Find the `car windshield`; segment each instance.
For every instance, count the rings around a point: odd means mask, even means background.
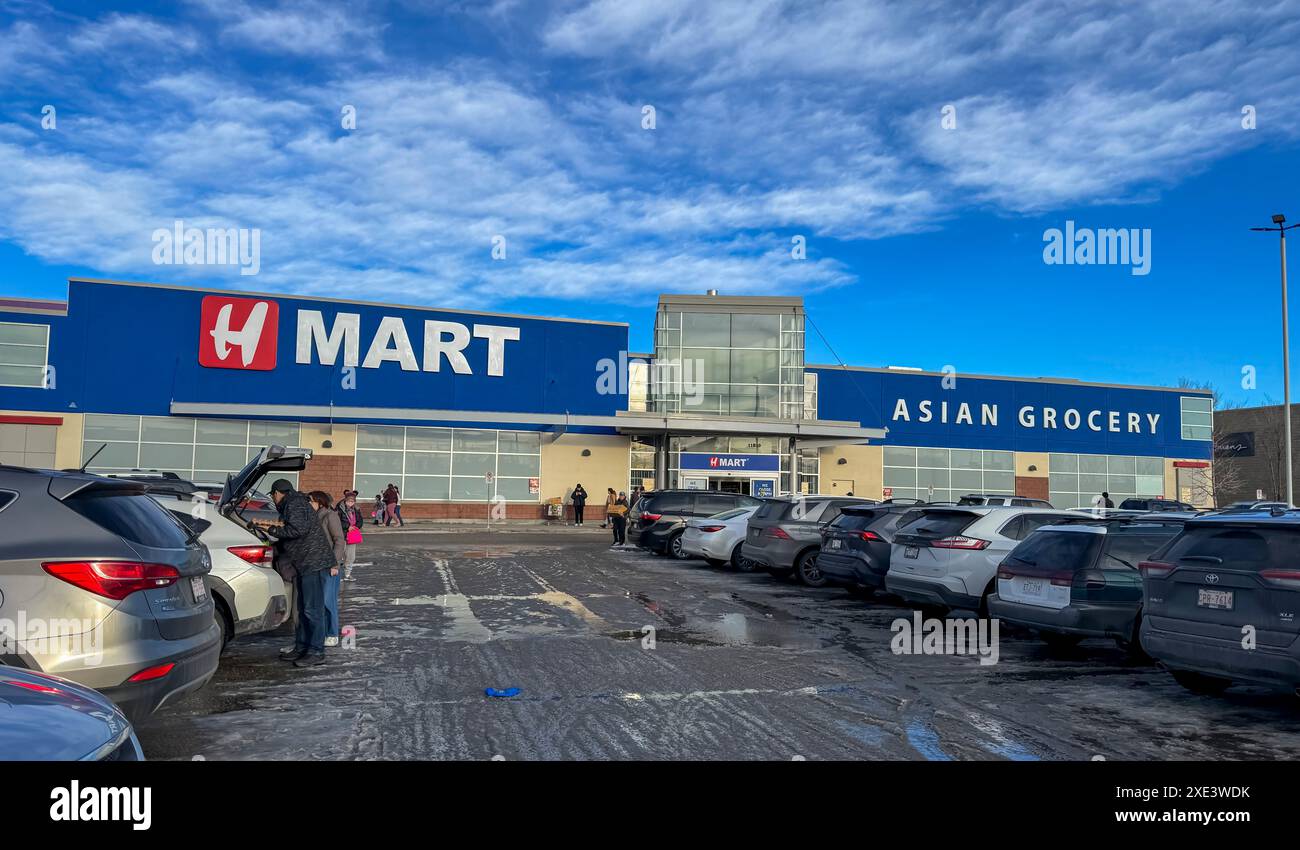
[[[131,542],[154,548],[183,549],[188,543],[182,527],[170,517],[166,510],[150,497],[143,495],[92,494],[67,499],[66,503],[68,507],[105,529]]]
[[[1300,529],[1288,527],[1263,528],[1226,525],[1220,526],[1208,525],[1188,528],[1185,534],[1175,540],[1160,559],[1172,563],[1186,563],[1190,566],[1200,564],[1256,571],[1272,568],[1293,568],[1300,559]]]
[[[939,538],[958,535],[978,518],[978,514],[964,511],[938,510],[940,511],[926,511],[919,517],[898,530],[899,536],[912,535],[927,538]]]
[[[855,512],[851,513],[842,513],[830,522],[830,526],[834,528],[848,530],[864,530],[872,521],[875,514],[868,512]]]
[[[1084,566],[1092,563],[1101,544],[1103,535],[1099,533],[1055,530],[1044,528],[1035,531],[1012,551],[1008,558],[1025,564],[1072,568]]]

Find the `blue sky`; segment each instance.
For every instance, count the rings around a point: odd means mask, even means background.
[[[837,354],[848,363],[1170,385],[1182,378],[1211,382],[1232,402],[1257,404],[1281,398],[1277,237],[1247,231],[1281,210],[1300,222],[1300,2],[819,2],[640,0],[457,3],[198,0],[174,4],[0,2],[0,294],[63,298],[69,274],[628,321],[634,349],[646,351],[658,293],[798,294]],[[233,268],[154,265],[151,234],[179,219],[199,227],[257,227],[262,233],[260,274],[242,277]],[[1043,263],[1043,232],[1072,220],[1080,227],[1150,229],[1152,267],[1144,277],[1121,265],[1055,266]],[[809,360],[833,361],[810,327]],[[1258,388],[1241,388],[1242,367],[1255,366]],[[791,257],[792,237],[806,239],[807,259]],[[57,126],[41,128],[44,105],[56,107]],[[491,258],[493,236],[505,237],[506,258]],[[356,129],[340,126],[346,105],[356,107]],[[655,129],[642,127],[644,106],[655,107]],[[1245,105],[1255,108],[1255,129],[1242,127]],[[942,125],[944,106],[955,107],[956,127]]]

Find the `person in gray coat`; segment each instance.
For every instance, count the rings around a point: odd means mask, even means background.
[[[325,647],[337,646],[339,642],[339,599],[341,572],[346,559],[346,539],[338,512],[333,509],[332,500],[328,493],[313,490],[309,495],[317,517],[332,547],[334,557],[334,561],[325,584],[325,598],[324,602],[326,626]]]

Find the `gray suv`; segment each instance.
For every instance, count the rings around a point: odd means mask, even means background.
[[[749,521],[743,549],[745,556],[778,578],[787,578],[793,573],[807,586],[823,586],[828,580],[817,567],[823,527],[839,516],[842,508],[851,505],[869,505],[878,503],[867,499],[822,495],[808,496],[788,496],[770,500],[759,507]]]
[[[222,634],[214,618],[214,604],[206,584],[211,559],[205,546],[147,494],[145,484],[85,474],[0,466],[0,531],[5,542],[0,561],[0,663],[61,676],[99,691],[117,703],[132,723],[138,723],[164,704],[204,686],[217,670]]]

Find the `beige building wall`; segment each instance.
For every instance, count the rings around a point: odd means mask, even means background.
[[[1049,473],[1049,455],[1045,452],[1015,452],[1015,477],[1036,477],[1047,478]],[[1036,468],[1031,471],[1031,466]]]
[[[630,469],[630,437],[615,435],[567,434],[550,443],[543,443],[541,450],[541,499],[560,497],[566,500],[575,483],[581,483],[588,494],[588,504],[603,506],[606,487],[612,487],[617,491],[627,491]],[[589,456],[583,456],[583,450],[589,450]]]
[[[331,425],[320,423],[300,423],[300,448],[310,448],[316,455],[336,455],[355,456],[357,443],[357,426],[353,424],[337,424]],[[328,449],[323,445],[326,440],[332,444]]]
[[[62,418],[64,424],[57,426],[54,465],[56,469],[78,468],[81,464],[82,438],[84,431],[84,414],[43,411],[0,410],[0,415],[47,417],[55,417]]]
[[[821,449],[820,455],[820,489],[823,494],[842,495],[848,491],[848,486],[836,487],[836,481],[852,481],[852,491],[855,496],[877,499],[882,498],[883,476],[883,447],[879,445],[847,445]]]

